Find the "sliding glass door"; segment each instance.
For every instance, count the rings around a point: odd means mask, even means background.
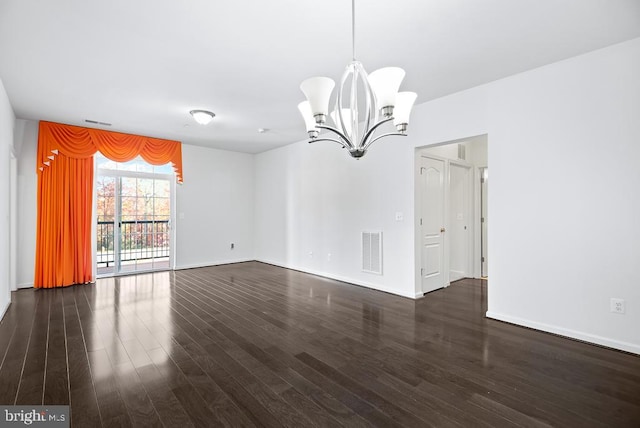
[[[96,253],[97,275],[102,276],[171,269],[173,265],[171,222],[173,217],[172,200],[174,176],[150,172],[102,168],[98,167],[96,184],[97,244]]]

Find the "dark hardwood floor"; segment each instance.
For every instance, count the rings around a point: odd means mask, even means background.
[[[132,426],[202,427],[207,426],[379,426],[496,427],[509,426],[614,427],[640,427],[640,357],[491,320],[485,319],[487,286],[483,280],[463,280],[416,301],[260,263],[249,263],[99,280],[97,284],[50,290],[21,290],[13,294],[13,302],[0,325],[0,404],[71,404],[73,427]]]

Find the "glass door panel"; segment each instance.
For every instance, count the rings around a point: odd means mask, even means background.
[[[171,184],[169,180],[165,179],[154,179],[153,194],[153,199],[154,203],[153,208],[153,234],[154,264],[158,269],[169,269],[170,265],[170,254],[171,198]]]
[[[98,176],[96,189],[97,205],[97,251],[96,255],[97,265],[97,274],[100,275],[110,274],[115,272],[115,252],[116,248],[115,244],[115,230],[116,220],[115,213],[116,191],[116,177],[102,176]]]
[[[113,274],[169,269],[171,256],[171,184],[170,177],[155,177],[151,174],[143,174],[135,172],[121,172],[110,176],[108,172],[100,171],[97,181],[98,227],[97,270],[99,276]]]

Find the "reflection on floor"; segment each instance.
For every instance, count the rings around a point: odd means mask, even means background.
[[[121,268],[119,273],[149,272],[155,270],[166,270],[170,269],[169,258],[167,257],[150,260],[146,259],[137,261],[125,261],[121,262]],[[97,267],[97,276],[99,277],[111,275],[116,273],[116,269],[112,262],[108,267],[105,263],[99,263]]]
[[[25,289],[12,293],[12,302],[0,326],[0,404],[70,404],[73,427],[130,426],[200,427],[211,426],[313,426],[450,427],[560,426],[565,427],[610,426],[640,426],[640,357],[484,318],[488,284],[481,280],[464,280],[415,300],[256,262],[231,265],[101,279],[96,283],[57,289]]]

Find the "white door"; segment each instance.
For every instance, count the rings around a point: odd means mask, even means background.
[[[445,276],[444,271],[444,190],[444,161],[426,157],[422,157],[420,170],[421,190],[421,233],[422,239],[421,246],[422,268],[421,266],[422,292],[426,293],[444,287]]]
[[[471,177],[471,168],[467,166],[458,164],[451,162],[449,169],[449,219],[447,232],[448,238],[447,246],[449,249],[449,283],[463,278],[471,276],[470,262],[472,257],[471,234],[471,217],[470,213],[471,203],[471,185],[470,181]]]

